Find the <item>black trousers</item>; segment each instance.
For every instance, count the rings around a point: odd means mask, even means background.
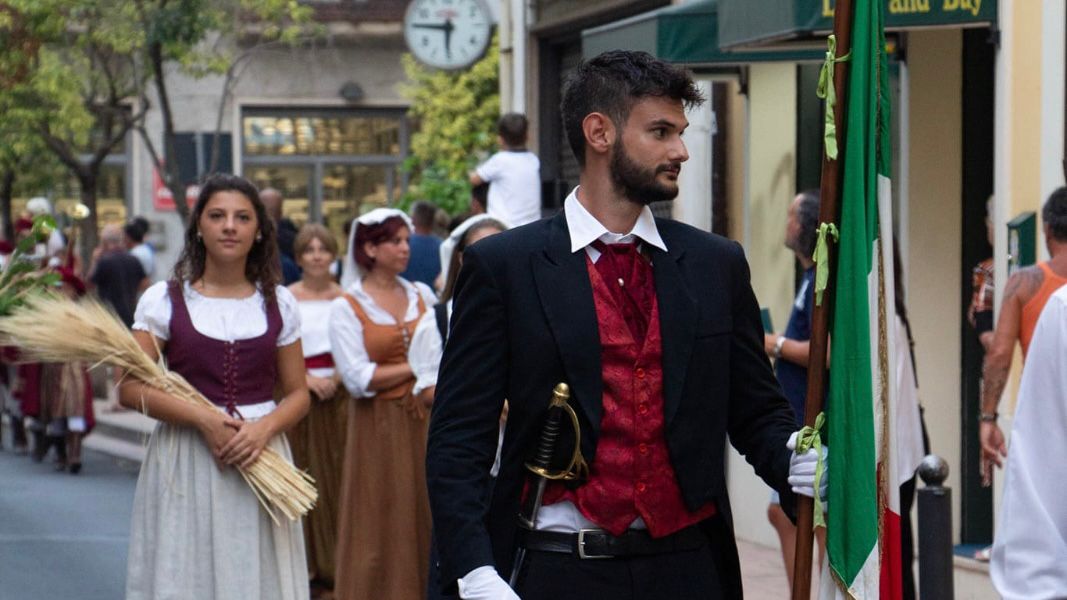
[[[724,598],[712,552],[708,545],[696,550],[643,557],[599,559],[582,559],[570,554],[535,551],[528,551],[523,572],[516,591],[523,600],[717,600]]]

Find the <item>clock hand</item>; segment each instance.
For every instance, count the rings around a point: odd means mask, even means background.
[[[446,57],[450,59],[450,42],[452,33],[454,29],[454,26],[451,19],[446,19],[444,26],[445,40],[445,47]]]
[[[445,24],[434,24],[416,23],[412,24],[412,28],[432,29],[446,31],[450,31],[452,27],[450,22],[446,22]]]

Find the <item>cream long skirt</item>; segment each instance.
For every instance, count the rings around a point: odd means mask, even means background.
[[[275,525],[237,469],[229,466],[220,472],[198,430],[160,423],[151,437],[137,483],[131,524],[126,595],[127,600],[247,600],[301,600],[310,597],[301,521],[289,521],[279,514],[281,525]],[[291,461],[290,450],[284,436],[276,436],[268,445]]]

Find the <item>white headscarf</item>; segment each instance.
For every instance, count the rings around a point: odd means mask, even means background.
[[[397,209],[389,208],[376,208],[353,220],[349,234],[348,243],[343,260],[343,267],[340,285],[346,292],[356,280],[364,274],[363,270],[355,261],[353,257],[357,230],[361,226],[370,226],[379,224],[390,218],[397,217],[402,218],[409,231],[414,230],[413,225],[407,214]]]
[[[51,215],[53,210],[51,202],[47,198],[38,196],[28,200],[26,206],[26,210],[34,216],[47,215]]]
[[[448,282],[448,273],[454,248],[459,244],[465,234],[471,227],[480,222],[492,218],[487,214],[484,213],[472,216],[458,225],[442,243],[440,247],[441,273],[441,282]],[[499,219],[495,219],[508,230],[510,225]]]

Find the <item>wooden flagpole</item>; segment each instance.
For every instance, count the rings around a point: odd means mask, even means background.
[[[828,268],[831,275],[821,304],[815,307],[810,344],[805,412],[805,426],[814,426],[817,415],[822,411],[827,381],[826,369],[829,326],[835,296],[836,244],[830,242],[828,246]],[[821,176],[820,223],[839,223],[841,166],[846,150],[845,142],[849,61],[834,62],[833,83],[836,100],[834,115],[838,152],[837,160],[829,160],[824,149]],[[805,496],[797,496],[797,529],[792,600],[810,600],[813,541],[813,499]],[[853,0],[837,0],[834,19],[834,34],[836,38],[836,58],[849,55],[852,47]]]

